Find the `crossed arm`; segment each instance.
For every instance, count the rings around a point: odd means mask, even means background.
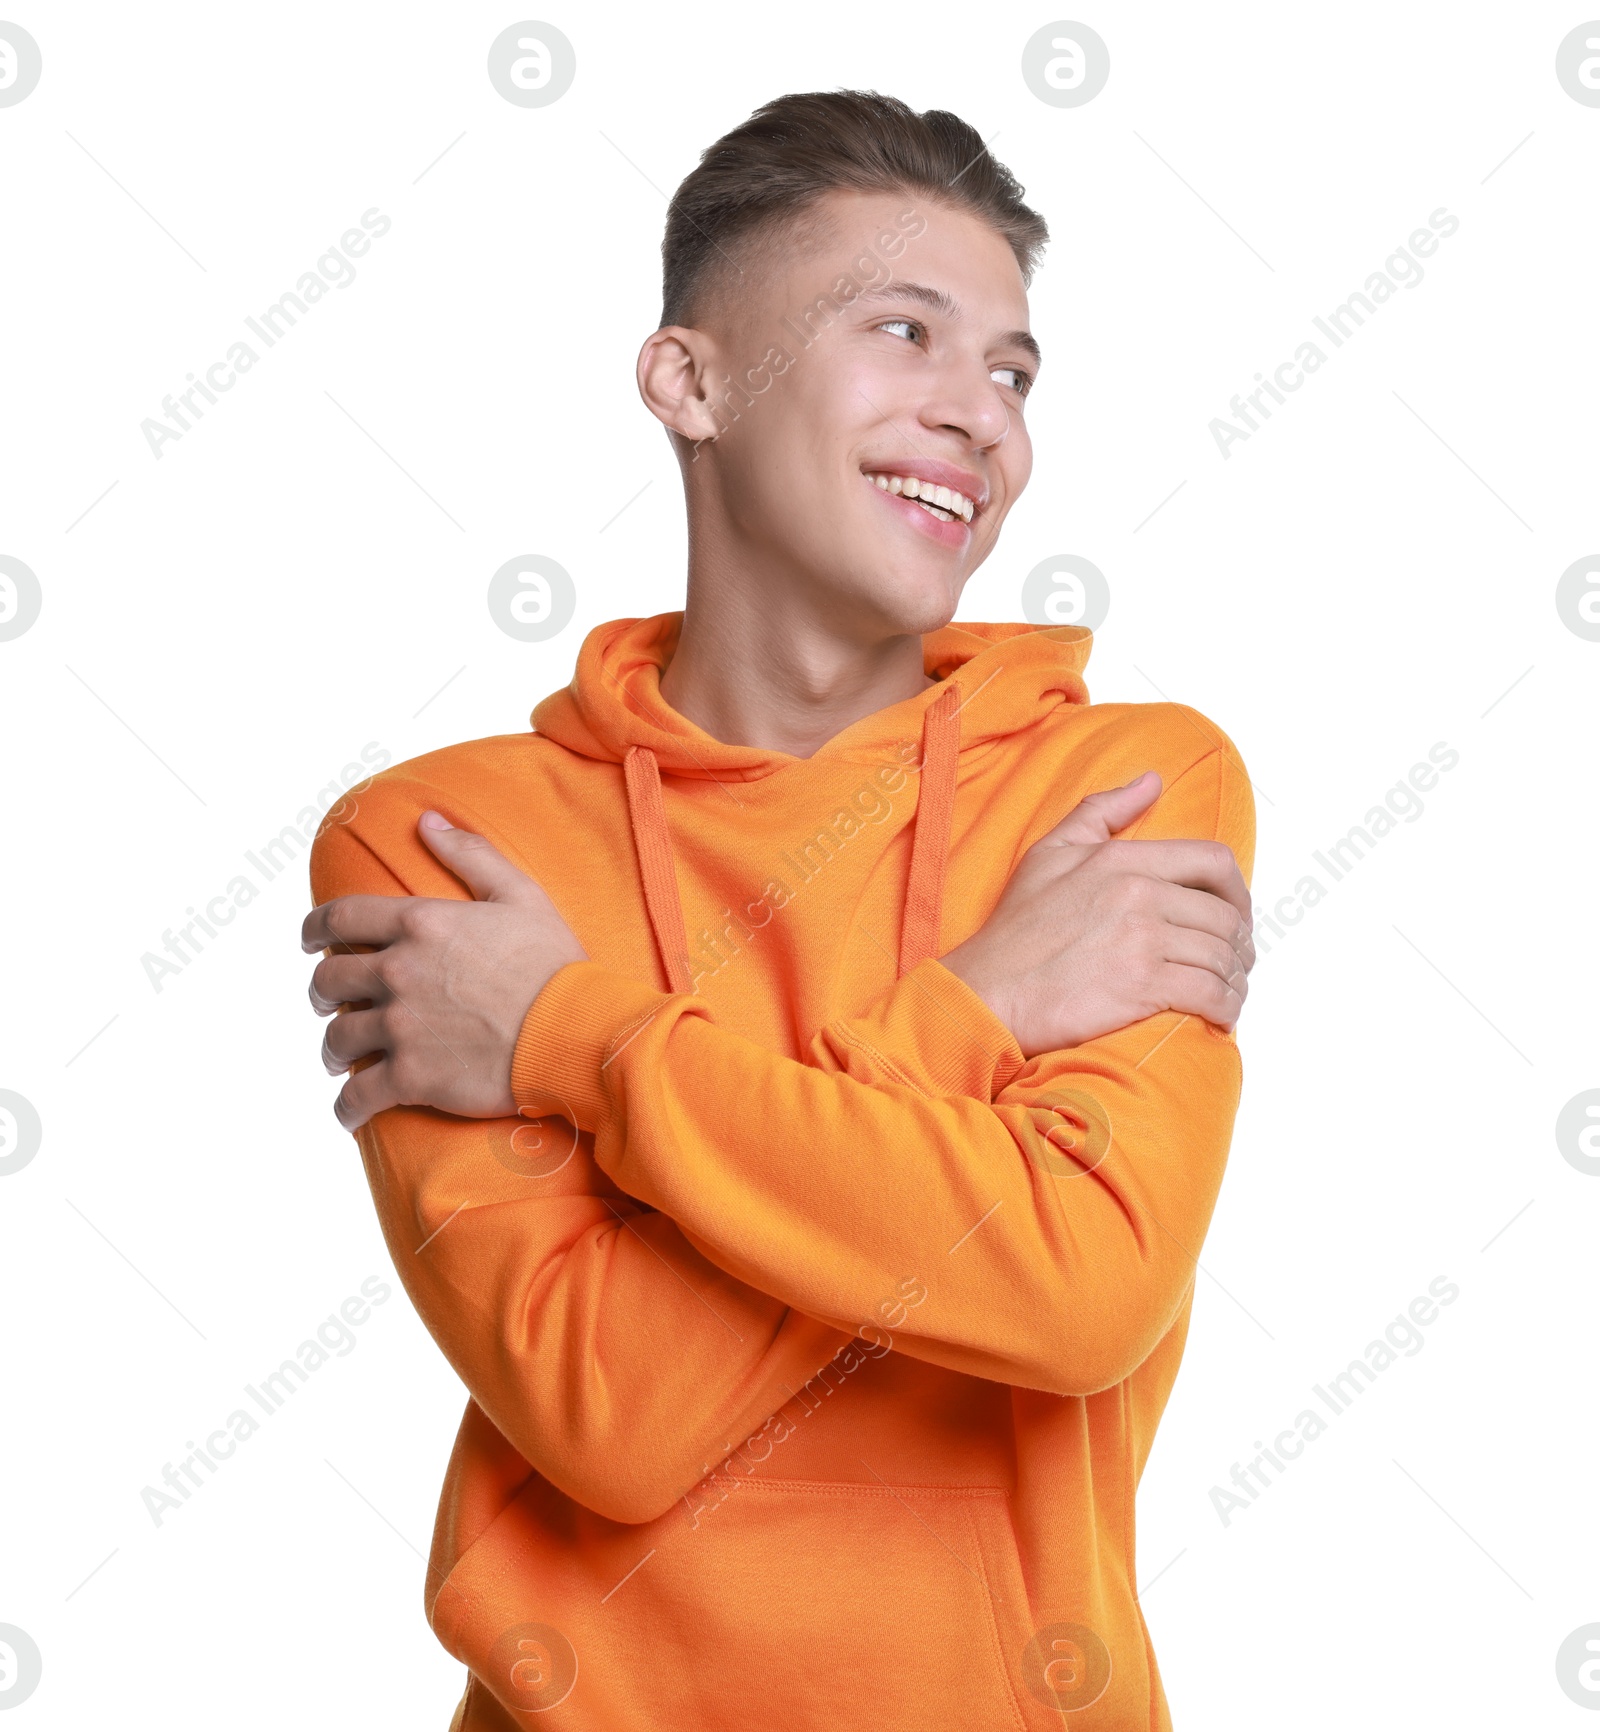
[[[340,1117],[356,1130],[395,1262],[419,1311],[491,1420],[538,1471],[599,1513],[634,1522],[658,1515],[872,1320],[899,1278],[916,1278],[928,1301],[896,1316],[894,1346],[937,1364],[1026,1387],[1085,1394],[1119,1381],[1151,1351],[1181,1306],[1221,1178],[1240,1076],[1232,1033],[1250,960],[1247,897],[1237,863],[1253,843],[1247,783],[1220,750],[1187,771],[1149,815],[1155,839],[1111,840],[1155,798],[1148,779],[1088,800],[1027,855],[980,935],[902,978],[862,1014],[821,1029],[804,1062],[773,1053],[716,1024],[703,1000],[658,992],[589,961],[546,897],[481,837],[425,829],[397,873],[345,826],[326,831],[313,864],[320,906],[305,924],[306,947],[377,944],[377,953],[330,955],[312,976],[318,1009],[367,1000],[332,1023],[324,1051],[334,1072],[366,1060],[340,1091]],[[533,1177],[515,1158],[518,1115],[562,1115],[590,1135],[559,1168]],[[642,1356],[640,1327],[673,1350]]]
[[[1198,1016],[1231,1031],[1241,1009],[1254,956],[1248,892],[1232,848],[1219,839],[1112,840],[1153,805],[1161,785],[1152,771],[1121,788],[1089,796],[1025,854],[988,922],[942,959],[1010,1030],[1026,1057],[1088,1041],[1165,1010]],[[545,891],[484,839],[427,810],[419,818],[418,835],[475,899],[397,901],[393,893],[342,896],[316,907],[303,924],[302,949],[336,951],[314,970],[309,996],[320,1015],[364,1001],[329,1027],[322,1054],[330,1074],[342,1074],[368,1055],[378,1060],[351,1077],[336,1100],[336,1116],[351,1131],[395,1105],[426,1105],[476,1118],[514,1112],[511,1061],[527,1012],[557,971],[588,956]],[[352,952],[352,945],[378,949],[379,958]],[[1220,752],[1211,759],[1237,775]]]

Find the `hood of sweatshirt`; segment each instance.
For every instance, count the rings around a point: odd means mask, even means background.
[[[851,761],[882,754],[912,731],[921,737],[921,785],[900,935],[899,972],[904,974],[937,952],[959,757],[1036,726],[1062,704],[1085,705],[1089,698],[1082,676],[1093,642],[1089,629],[1073,625],[1043,628],[1017,623],[954,623],[923,637],[924,670],[937,684],[846,727],[807,761],[771,748],[720,742],[670,706],[661,695],[660,678],[677,645],[683,614],[672,612],[646,618],[613,621],[592,630],[583,642],[572,684],[541,701],[530,717],[537,732],[583,757],[624,765],[630,823],[644,898],[663,967],[673,991],[692,991],[685,923],[661,791],[662,775],[700,781],[751,782],[777,775],[803,762]]]

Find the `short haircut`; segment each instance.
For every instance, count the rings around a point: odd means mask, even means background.
[[[760,107],[745,121],[708,147],[671,198],[663,244],[663,325],[693,325],[718,293],[735,287],[743,270],[776,250],[777,245],[819,231],[823,223],[807,221],[821,197],[832,190],[914,193],[987,221],[1011,246],[1026,286],[1050,236],[1044,219],[1023,202],[1024,189],[970,125],[943,109],[918,113],[898,99],[866,90],[786,94]]]

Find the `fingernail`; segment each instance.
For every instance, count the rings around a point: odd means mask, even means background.
[[[448,830],[454,828],[439,812],[430,809],[422,814],[420,822],[423,827],[438,831]]]

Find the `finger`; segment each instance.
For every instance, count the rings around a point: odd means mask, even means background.
[[[1256,954],[1252,931],[1231,902],[1205,891],[1195,890],[1179,885],[1165,884],[1163,890],[1151,903],[1152,912],[1174,927],[1184,927],[1208,934],[1229,944],[1239,956],[1247,971],[1253,966]]]
[[[319,1015],[329,1015],[344,1005],[355,1005],[384,996],[386,989],[371,962],[361,953],[342,953],[324,958],[313,971],[308,992],[313,1007]]]
[[[1184,839],[1130,839],[1114,843],[1115,854],[1134,869],[1176,884],[1207,891],[1231,902],[1248,925],[1251,920],[1250,894],[1231,849],[1222,842]]]
[[[535,885],[531,878],[511,862],[486,838],[472,831],[454,827],[438,811],[428,810],[419,818],[418,831],[425,844],[444,865],[467,885],[476,900],[514,901],[523,898]]]
[[[1154,771],[1147,771],[1122,787],[1100,791],[1085,797],[1040,841],[1044,843],[1092,844],[1107,841],[1115,831],[1122,829],[1150,807],[1161,792],[1161,779]]]
[[[403,908],[414,898],[368,895],[351,895],[330,900],[313,910],[302,923],[302,950],[309,952],[345,944],[368,944],[382,946],[393,942],[401,933],[400,919]]]
[[[1167,962],[1192,968],[1208,970],[1237,992],[1242,1002],[1248,995],[1247,971],[1239,954],[1232,944],[1209,933],[1182,926],[1168,926],[1163,953]]]
[[[352,1074],[343,1085],[334,1103],[335,1116],[344,1129],[353,1132],[365,1124],[377,1113],[402,1103],[394,1088],[387,1061],[368,1066]]]
[[[1236,1023],[1243,1004],[1242,994],[1209,969],[1168,964],[1157,978],[1157,992],[1169,1009],[1201,1018],[1217,1026],[1231,1030]]]
[[[320,1054],[326,1070],[332,1075],[345,1074],[360,1059],[386,1050],[381,1011],[349,1011],[334,1018],[326,1030]]]

